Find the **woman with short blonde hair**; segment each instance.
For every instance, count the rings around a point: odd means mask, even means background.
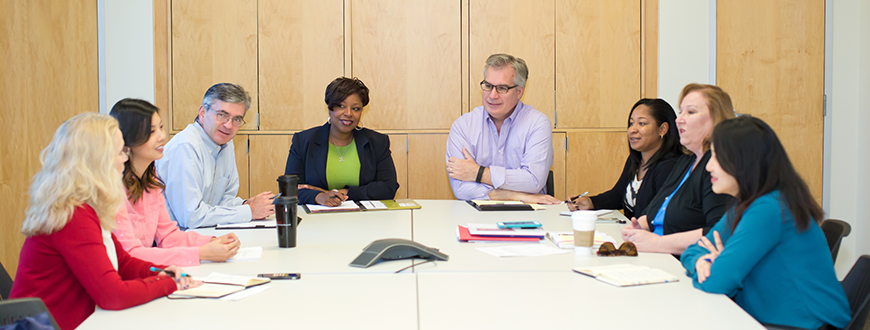
[[[174,266],[158,266],[129,256],[111,232],[115,215],[126,200],[121,180],[124,163],[127,159],[118,122],[108,115],[84,113],[67,120],[57,130],[50,144],[41,154],[42,168],[35,176],[30,191],[31,204],[28,208],[22,231],[27,237],[20,253],[18,269],[9,298],[40,297],[63,330],[75,328],[98,307],[109,310],[118,310],[141,304],[184,288],[201,284],[181,275],[183,270]],[[151,271],[152,267],[164,268],[175,273],[174,280],[163,272]]]

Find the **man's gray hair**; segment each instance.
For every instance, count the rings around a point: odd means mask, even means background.
[[[220,83],[212,86],[206,92],[202,101],[203,106],[210,106],[217,100],[228,103],[241,104],[245,104],[245,115],[251,106],[251,98],[248,92],[244,90],[244,88],[239,85],[228,83]],[[197,115],[196,121],[200,120]]]
[[[494,54],[488,57],[484,71],[484,80],[486,77],[486,73],[489,67],[493,67],[499,69],[509,65],[515,70],[514,84],[518,86],[524,87],[528,78],[528,68],[524,60],[507,54]]]

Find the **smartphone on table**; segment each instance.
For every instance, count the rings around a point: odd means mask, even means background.
[[[499,228],[506,229],[536,229],[542,227],[541,223],[537,221],[517,221],[515,222],[498,222],[497,224]]]
[[[299,273],[262,273],[257,275],[257,277],[269,278],[273,280],[284,280],[282,279],[296,280],[301,279],[301,274]]]

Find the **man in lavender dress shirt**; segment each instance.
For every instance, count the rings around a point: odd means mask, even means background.
[[[562,202],[546,194],[545,188],[549,170],[553,162],[552,134],[550,121],[545,115],[520,101],[528,75],[528,69],[524,60],[505,54],[494,54],[487,59],[483,81],[481,82],[483,105],[457,119],[452,125],[447,144],[446,165],[454,196],[461,200],[481,199],[504,200],[517,200],[531,203],[556,204]]]

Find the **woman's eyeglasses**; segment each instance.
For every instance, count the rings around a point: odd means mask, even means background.
[[[598,253],[597,251],[598,256],[608,257],[615,256],[638,256],[637,248],[635,244],[631,242],[625,242],[620,245],[618,250],[613,243],[609,242],[604,242],[600,247]]]

